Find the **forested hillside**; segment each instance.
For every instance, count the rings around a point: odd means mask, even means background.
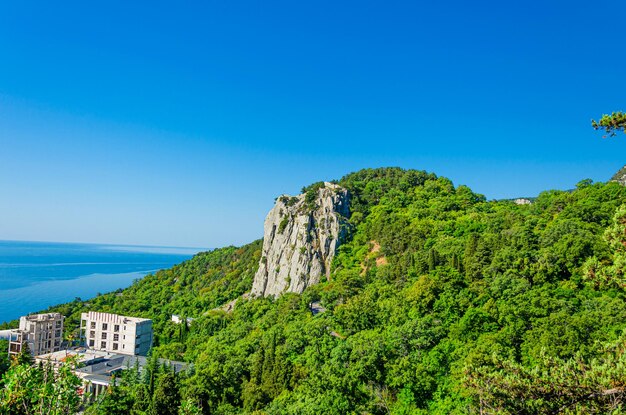
[[[147,382],[125,380],[102,403],[91,408],[92,413],[176,413],[182,401],[181,413],[230,414],[315,414],[620,413],[626,382],[625,340],[626,312],[624,265],[626,238],[625,186],[581,181],[573,191],[544,191],[530,205],[518,205],[511,201],[489,201],[464,186],[455,187],[450,180],[420,171],[391,168],[361,170],[337,181],[351,194],[350,236],[335,257],[330,277],[298,294],[245,300],[260,259],[260,240],[239,248],[230,247],[199,254],[189,261],[136,282],[128,289],[53,308],[67,315],[67,327],[77,327],[81,310],[96,310],[148,317],[155,320],[156,342],[155,355],[194,363],[189,373],[174,379],[165,372],[172,397],[168,410],[155,406],[156,394]],[[172,314],[195,318],[191,325],[176,325],[169,320]],[[241,298],[232,312],[216,309],[235,298]]]

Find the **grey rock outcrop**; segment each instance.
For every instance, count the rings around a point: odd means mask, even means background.
[[[625,166],[619,170],[612,178],[611,181],[614,181],[626,186],[626,166]]]
[[[306,287],[320,282],[321,277],[329,274],[331,263],[338,247],[346,237],[349,212],[349,195],[346,189],[331,183],[324,183],[324,185],[298,196],[292,197],[284,195],[278,198],[275,205],[265,219],[262,255],[254,280],[251,295],[256,297],[263,296],[278,296],[286,292],[301,293]]]

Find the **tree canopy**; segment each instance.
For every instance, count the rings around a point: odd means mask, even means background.
[[[607,135],[612,137],[616,135],[618,131],[626,132],[626,113],[620,111],[609,114],[604,114],[599,121],[592,120],[592,127],[596,130],[604,130],[607,134]]]
[[[336,254],[329,278],[299,294],[285,294],[278,298],[243,299],[242,295],[249,290],[260,259],[260,240],[239,248],[229,247],[202,253],[176,267],[147,276],[128,289],[84,301],[78,300],[52,309],[66,314],[68,335],[84,310],[96,310],[153,318],[155,333],[154,356],[191,362],[190,372],[176,375],[153,365],[142,375],[128,371],[109,395],[122,413],[142,414],[165,413],[227,415],[236,414],[342,414],[401,415],[491,413],[542,414],[564,409],[565,413],[623,413],[624,355],[626,304],[622,270],[626,188],[616,183],[583,182],[572,191],[545,191],[528,204],[519,205],[510,200],[490,201],[465,186],[423,171],[390,168],[361,170],[336,181],[351,192],[351,235]],[[104,396],[89,413],[113,413],[111,398]],[[195,319],[187,326],[171,322],[171,313]],[[218,308],[232,300],[238,301],[231,313]],[[318,301],[326,311],[312,315],[311,304]]]

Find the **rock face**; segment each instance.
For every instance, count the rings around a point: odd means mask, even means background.
[[[320,282],[321,277],[329,274],[331,263],[337,249],[346,237],[349,212],[349,195],[346,189],[331,183],[321,183],[305,193],[295,197],[283,196],[278,198],[274,207],[265,218],[263,249],[258,271],[255,276],[251,296],[278,296],[286,292],[301,293],[306,287]]]
[[[626,186],[626,166],[625,166],[617,172],[612,178],[611,181],[614,181]]]

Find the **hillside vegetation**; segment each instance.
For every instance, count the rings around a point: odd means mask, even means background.
[[[126,290],[97,297],[87,303],[78,301],[53,308],[68,316],[67,326],[77,326],[81,311],[94,310],[148,317],[155,321],[155,355],[194,363],[188,374],[176,377],[164,371],[160,377],[173,395],[168,407],[154,404],[160,399],[148,381],[124,381],[101,403],[89,409],[93,413],[179,413],[214,414],[337,414],[620,413],[626,381],[623,331],[626,327],[625,279],[623,273],[626,215],[621,207],[626,201],[626,188],[618,184],[581,182],[574,191],[546,191],[527,206],[508,201],[489,201],[464,186],[455,187],[450,180],[420,171],[389,168],[361,170],[337,181],[351,193],[350,237],[335,257],[329,278],[299,294],[286,294],[278,298],[240,299],[231,313],[215,309],[249,291],[260,257],[260,240],[239,248],[230,247],[203,253],[171,269],[145,277]],[[171,323],[171,314],[195,318],[189,326]],[[319,302],[326,311],[313,315],[310,304]]]

